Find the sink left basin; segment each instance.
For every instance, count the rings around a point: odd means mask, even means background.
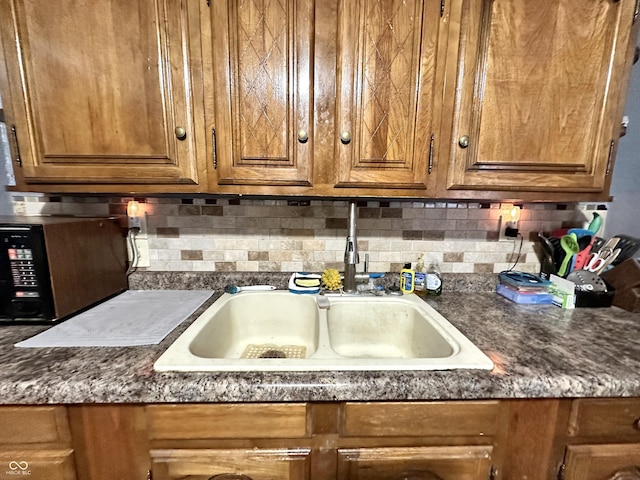
[[[251,301],[247,301],[246,294],[231,295],[213,304],[196,322],[203,324],[188,346],[190,352],[197,357],[214,359],[267,358],[303,358],[314,353],[318,347],[319,330],[318,311],[315,298],[298,295],[276,294],[264,292],[252,292]]]

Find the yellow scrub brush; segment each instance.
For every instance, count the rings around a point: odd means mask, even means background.
[[[342,281],[341,276],[338,270],[330,268],[323,271],[321,278],[323,284],[327,290],[339,290],[342,286]]]

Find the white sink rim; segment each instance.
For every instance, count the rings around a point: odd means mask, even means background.
[[[342,302],[398,302],[412,305],[425,313],[438,331],[452,345],[453,355],[436,358],[365,358],[341,356],[331,348],[328,330],[327,310],[319,307],[319,336],[318,347],[312,355],[303,359],[262,358],[258,359],[238,358],[204,358],[193,354],[190,349],[192,342],[211,320],[222,305],[232,297],[263,295],[300,296],[285,290],[277,290],[268,292],[243,292],[233,295],[225,293],[206,310],[173,342],[154,364],[154,370],[160,372],[255,372],[274,371],[278,372],[315,371],[415,371],[472,369],[491,370],[494,366],[492,361],[474,344],[447,320],[423,300],[414,294],[397,297],[335,296],[327,297],[330,305]],[[317,295],[305,295],[311,297],[317,300]]]

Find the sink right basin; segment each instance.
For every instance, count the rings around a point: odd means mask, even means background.
[[[366,299],[352,298],[347,297],[340,301],[336,301],[327,312],[328,330],[331,347],[340,355],[351,358],[392,358],[396,359],[437,358],[451,357],[458,347],[449,337],[432,322],[425,318],[424,310],[412,303],[390,297],[384,301],[380,301],[375,298]]]

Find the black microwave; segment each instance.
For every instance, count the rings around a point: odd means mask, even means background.
[[[0,323],[19,323],[46,324],[55,322],[122,291],[127,288],[126,265],[126,244],[122,229],[114,219],[73,217],[0,217]]]

